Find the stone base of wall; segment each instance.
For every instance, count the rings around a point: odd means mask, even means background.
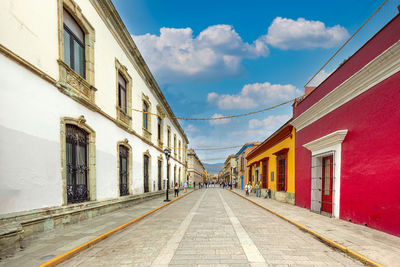
[[[100,201],[91,201],[82,203],[63,206],[51,207],[0,215],[0,256],[6,255],[21,247],[21,243],[23,239],[38,233],[61,228],[65,225],[77,223],[81,221],[123,208],[128,207],[146,200],[158,197],[166,193],[163,191],[158,191],[156,192],[151,192],[138,195],[125,196],[119,198]],[[173,189],[171,189],[169,194],[173,194]]]
[[[275,191],[271,190],[271,197],[276,200],[281,202],[288,203],[294,205],[295,201],[295,193],[292,193],[280,191]]]

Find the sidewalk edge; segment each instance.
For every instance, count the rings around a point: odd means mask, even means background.
[[[307,232],[313,235],[318,238],[321,242],[328,244],[330,246],[340,250],[345,253],[357,259],[363,263],[364,263],[368,264],[372,266],[383,267],[383,265],[376,262],[350,249],[324,236],[307,227],[300,224],[274,211],[248,198],[232,190],[228,190],[235,194],[262,208],[267,211],[294,225],[302,230]]]
[[[78,246],[71,250],[54,258],[51,260],[39,265],[39,267],[50,267],[55,266],[73,257],[77,254],[93,246],[101,241],[123,229],[140,220],[151,214],[172,203],[190,194],[196,190],[191,190],[193,191],[188,192],[157,207],[127,222],[89,241],[83,244]]]

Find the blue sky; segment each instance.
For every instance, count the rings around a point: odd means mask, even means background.
[[[370,0],[300,1],[290,0],[218,1],[112,0],[115,6],[177,117],[208,117],[243,113],[271,106],[301,95],[306,82],[344,42],[380,5],[383,1]],[[221,121],[217,124],[208,122],[180,121],[190,140],[189,147],[220,146],[238,145],[252,141],[262,141],[291,117],[291,106],[287,105],[275,110],[244,118]],[[390,0],[383,8],[334,60],[330,63],[312,84],[318,84],[346,58],[352,54],[398,13],[399,0]],[[221,162],[223,158],[239,149],[220,151],[198,151],[199,157],[209,163]]]

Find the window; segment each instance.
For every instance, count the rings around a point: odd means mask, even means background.
[[[88,146],[88,135],[85,131],[74,125],[66,124],[66,165],[67,187],[67,203],[76,203],[83,202],[88,200],[88,185],[87,181],[88,167],[87,160],[88,162],[87,144]]]
[[[167,137],[167,147],[170,148],[171,148],[171,131],[169,127],[168,126]]]
[[[177,152],[177,147],[176,136],[174,133],[174,154],[176,158]]]
[[[72,69],[82,77],[85,78],[85,36],[84,32],[72,16],[64,9],[63,12],[63,28],[64,50],[64,62]]]
[[[162,137],[161,132],[162,134],[162,121],[161,117],[156,117],[158,118],[157,121],[157,133],[158,141],[161,141]]]
[[[126,87],[127,83],[120,73],[118,73],[118,104],[120,109],[126,114],[127,112],[127,91]]]
[[[144,156],[144,187],[144,193],[149,192],[149,156],[145,155]]]
[[[148,112],[148,104],[145,102],[143,102],[143,127],[144,129],[149,130],[148,127],[148,113],[145,112]]]
[[[160,160],[158,160],[158,190],[162,190],[162,161]]]
[[[241,171],[244,171],[244,156],[242,156],[241,159]]]
[[[129,152],[128,148],[122,145],[119,145],[119,165],[120,163],[119,170],[119,178],[120,184],[119,182],[120,188],[120,196],[124,196],[129,194],[128,179],[128,164]]]
[[[179,160],[181,160],[181,141],[179,141],[178,154],[179,152]]]
[[[176,178],[176,173],[177,169],[175,164],[174,169],[174,186],[177,182],[176,180],[177,176]]]

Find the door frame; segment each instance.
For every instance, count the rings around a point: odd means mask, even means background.
[[[319,168],[316,166],[320,165],[320,160],[323,155],[333,154],[333,160],[334,164],[333,171],[333,188],[334,192],[333,197],[333,206],[332,217],[339,218],[340,214],[340,197],[341,175],[341,151],[342,145],[348,132],[347,128],[346,130],[339,130],[328,134],[324,136],[303,145],[307,149],[311,151],[311,170],[310,183],[312,186],[312,177],[318,177],[319,173]],[[311,204],[310,202],[311,211],[319,212],[317,210],[313,210],[313,199],[312,190],[310,190],[311,198],[310,197]]]

